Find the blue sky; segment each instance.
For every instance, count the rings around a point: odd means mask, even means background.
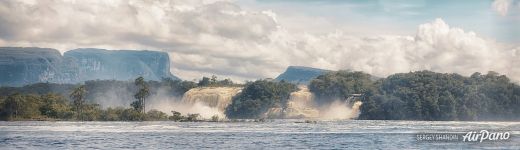
[[[365,34],[376,34],[381,31],[385,34],[413,34],[417,26],[426,22],[429,22],[437,18],[441,18],[453,27],[459,27],[467,31],[473,31],[486,38],[493,39],[502,42],[513,43],[520,42],[520,14],[517,6],[510,6],[516,11],[510,11],[506,16],[502,16],[492,9],[493,0],[239,0],[238,3],[248,8],[260,10],[273,10],[279,17],[296,18],[293,16],[304,16],[316,18],[330,22],[338,27],[345,26],[353,28],[360,27],[366,28]],[[513,5],[518,5],[518,1],[513,1]],[[375,30],[373,33],[369,30]],[[292,19],[285,19],[289,21]]]

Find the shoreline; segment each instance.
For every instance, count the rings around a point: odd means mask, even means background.
[[[132,121],[110,121],[96,120],[90,121],[68,120],[0,120],[0,122],[180,122],[178,123],[187,122],[195,122],[206,123],[210,122],[219,123],[252,122],[252,123],[273,122],[279,120],[294,121],[294,123],[307,123],[330,122],[353,121],[387,121],[396,122],[400,121],[419,122],[513,122],[517,123],[516,122],[520,123],[520,120],[478,120],[474,121],[456,120],[445,121],[435,120],[436,121],[430,120],[363,120],[359,119],[347,120],[330,120],[308,119],[267,119],[263,120],[259,119],[231,119],[233,120],[217,121],[206,120],[188,121],[183,121],[161,120],[154,120]]]

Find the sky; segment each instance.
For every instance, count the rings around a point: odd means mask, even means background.
[[[272,10],[284,16],[284,19],[279,19],[287,26],[296,26],[305,22],[305,20],[299,20],[296,18],[314,18],[323,22],[327,22],[332,25],[328,29],[340,29],[348,31],[350,34],[365,35],[391,34],[410,35],[414,33],[417,26],[437,18],[441,18],[452,26],[460,27],[466,30],[476,31],[484,36],[495,40],[507,42],[520,42],[520,21],[518,9],[510,12],[506,15],[502,15],[493,8],[493,1],[489,0],[398,0],[284,0],[243,0],[245,1],[236,1],[245,8],[253,10]],[[510,5],[518,5],[518,1],[509,1]]]
[[[198,79],[203,76],[217,75],[222,78],[230,78],[236,81],[253,80],[261,78],[274,78],[291,65],[306,66],[332,70],[347,69],[365,72],[382,77],[395,73],[423,70],[456,73],[468,76],[474,72],[494,71],[507,75],[514,80],[520,81],[520,0],[514,0],[372,0],[161,0],[151,1],[129,0],[2,0],[0,4],[0,46],[48,47],[57,49],[61,52],[78,48],[101,48],[108,49],[153,50],[169,52],[171,62],[171,70],[174,75],[186,80]]]

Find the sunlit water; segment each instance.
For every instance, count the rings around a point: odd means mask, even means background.
[[[520,149],[520,122],[438,122],[416,121],[322,121],[315,123],[297,123],[302,120],[272,120],[264,122],[221,122],[217,123],[211,122],[0,122],[0,149],[251,149],[294,149],[298,148],[309,149],[462,149],[486,148],[491,149]],[[433,142],[417,141],[416,137],[417,133],[462,133],[482,130],[507,131],[512,133],[510,140],[503,141],[465,142],[460,141],[444,142]]]

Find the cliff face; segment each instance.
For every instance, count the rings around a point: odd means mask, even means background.
[[[104,79],[123,80],[133,79],[139,76],[143,76],[146,80],[159,80],[163,78],[179,79],[169,72],[170,63],[168,54],[163,52],[147,51],[133,51],[127,50],[113,51],[98,49],[78,49],[66,52],[63,57],[56,49],[42,48],[0,47],[0,86],[20,86],[40,82],[63,83],[76,83],[88,80]]]
[[[79,65],[79,69],[80,79],[83,81],[89,80],[104,79],[125,80],[134,79],[139,76],[143,76],[146,80],[160,80],[163,78],[179,79],[170,73],[170,62],[168,54],[164,52],[150,51],[115,50],[91,49],[75,49],[64,53],[64,57],[69,57],[75,59]]]
[[[310,80],[318,76],[326,73],[330,70],[326,70],[308,67],[298,66],[289,66],[284,73],[281,74],[275,79],[280,81],[282,80],[293,83],[298,84],[309,84]]]
[[[69,82],[76,79],[78,71],[74,70],[76,63],[72,60],[68,59],[64,59],[58,51],[54,49],[44,48],[27,48],[5,47],[0,47],[0,85],[19,86],[32,83],[41,82],[54,82],[58,83]]]

